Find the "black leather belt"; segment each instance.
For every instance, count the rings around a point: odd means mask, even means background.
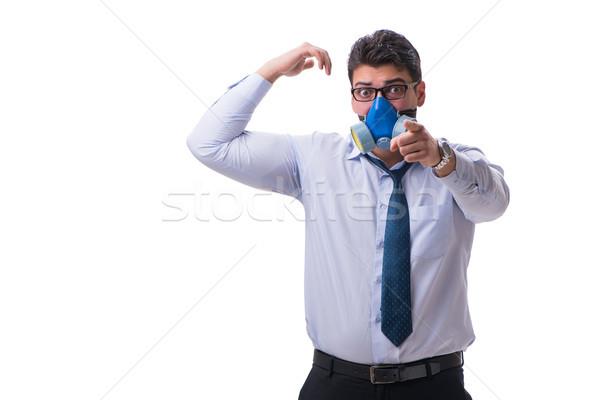
[[[315,350],[313,361],[314,364],[329,371],[345,375],[362,379],[369,380],[374,384],[382,384],[400,382],[426,377],[430,377],[446,369],[464,365],[463,355],[462,351],[446,355],[429,358],[405,364],[383,365],[374,365],[374,366],[349,362],[329,355],[319,350]]]

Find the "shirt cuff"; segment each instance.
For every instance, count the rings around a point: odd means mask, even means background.
[[[235,90],[240,90],[246,99],[256,105],[258,105],[271,88],[273,85],[257,73],[253,73],[244,77],[244,78],[228,87],[227,92],[235,88]]]

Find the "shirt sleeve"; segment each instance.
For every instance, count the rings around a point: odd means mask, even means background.
[[[495,220],[503,214],[508,206],[510,194],[509,189],[504,179],[504,172],[502,168],[489,162],[480,149],[473,147],[454,144],[452,145],[456,158],[456,166],[454,171],[445,177],[439,178],[451,191],[455,200],[467,219],[475,223]]]
[[[286,194],[298,198],[300,191],[297,162],[292,138],[288,135],[246,131],[246,127],[256,107],[273,85],[258,74],[251,74],[239,82],[231,86],[228,91],[209,108],[188,137],[187,144],[192,153],[197,159],[210,168],[241,183],[260,189]]]

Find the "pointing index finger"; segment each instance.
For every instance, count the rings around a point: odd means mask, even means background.
[[[423,125],[413,120],[408,120],[408,119],[403,122],[405,128],[409,131],[415,132],[416,131],[421,130],[423,129]]]

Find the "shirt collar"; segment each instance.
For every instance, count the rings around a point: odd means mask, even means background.
[[[362,154],[354,141],[352,137],[352,134],[348,134],[347,138],[348,146],[347,150],[348,156],[347,154],[347,159],[353,159],[358,157]]]
[[[347,138],[347,146],[348,144],[347,151],[347,158],[348,160],[357,158],[362,155],[358,147],[354,141],[351,134],[349,134]],[[390,169],[397,169],[401,167],[405,162],[404,160],[391,167],[393,168]],[[371,152],[367,153],[372,157],[380,159],[376,156]]]

